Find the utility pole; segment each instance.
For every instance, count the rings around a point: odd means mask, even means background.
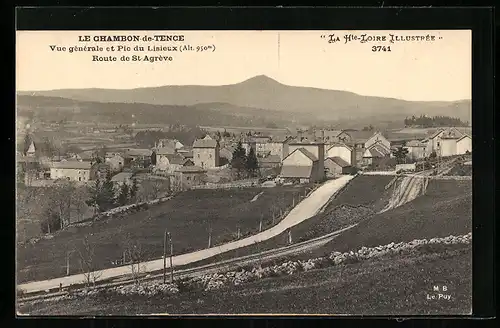
[[[241,234],[240,229],[240,227],[238,227],[237,230],[237,239],[240,239]]]
[[[170,250],[170,259],[171,277],[171,283],[175,282],[174,281],[174,276],[173,259],[173,248],[172,237],[170,233],[167,235],[169,236]]]
[[[264,215],[261,215],[259,226],[259,232],[263,231],[262,230],[262,218],[263,220],[262,216]]]
[[[71,252],[67,251],[66,262],[66,275],[69,276],[70,272],[70,266],[69,259]]]
[[[209,229],[208,244],[208,248],[211,248],[211,239],[212,235],[211,237],[212,233],[211,227],[209,224]]]
[[[168,234],[167,230],[165,230],[164,235],[164,241],[163,258],[163,282],[165,285],[166,281],[166,256],[167,234]]]
[[[288,242],[291,246],[292,242],[292,239],[291,228],[289,228],[288,231]]]

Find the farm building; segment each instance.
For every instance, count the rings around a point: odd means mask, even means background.
[[[191,187],[204,184],[206,180],[206,170],[198,166],[192,165],[194,166],[183,166],[177,169],[174,173],[174,185],[177,190],[183,190],[190,189]]]
[[[354,171],[351,165],[346,161],[340,157],[329,157],[325,159],[324,164],[326,175],[328,177],[336,177],[343,174],[350,174],[354,172]]]
[[[414,160],[425,158],[428,154],[426,153],[427,147],[427,143],[422,141],[416,140],[412,140],[407,143],[405,147],[408,151],[408,157]]]
[[[280,176],[285,182],[304,183],[314,182],[323,180],[325,176],[324,167],[324,159],[321,157],[321,162],[318,157],[305,148],[295,148],[283,161]],[[321,156],[325,155],[320,151],[317,151]],[[322,146],[318,145],[319,149]]]
[[[135,166],[143,167],[147,167],[151,164],[153,155],[154,155],[152,150],[148,149],[127,149],[126,153],[125,151],[124,157],[125,165],[130,165],[133,161]]]
[[[259,168],[270,168],[279,167],[281,164],[281,160],[280,156],[276,155],[270,155],[262,158],[258,158]]]
[[[196,166],[198,166],[204,169],[209,168],[218,167],[220,159],[220,147],[219,143],[215,140],[211,139],[199,139],[194,141],[193,146],[193,160]]]
[[[65,161],[63,162],[56,162],[52,163],[50,170],[50,178],[54,180],[59,179],[66,179],[72,181],[88,181],[92,179],[91,172],[92,165],[88,162],[72,161]]]
[[[183,165],[185,161],[185,159],[182,155],[178,154],[171,154],[167,155],[163,155],[159,156],[156,163],[155,170],[157,170],[168,173],[172,173],[177,169]]]
[[[368,148],[364,151],[362,159],[362,165],[364,166],[377,165],[378,162],[385,158],[390,156],[391,152],[391,150],[386,148],[383,144],[379,143],[374,143],[376,144],[373,144]]]

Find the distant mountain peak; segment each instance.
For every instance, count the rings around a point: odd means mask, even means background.
[[[277,81],[271,78],[266,75],[257,75],[242,82],[240,83],[249,84],[247,83],[258,84],[282,84]]]

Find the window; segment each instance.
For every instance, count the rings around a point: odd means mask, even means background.
[[[190,179],[189,175],[188,177],[187,175],[186,180],[188,180],[189,182]]]
[[[77,178],[80,180],[78,181],[81,181],[81,177]]]
[[[198,158],[200,158],[200,154],[198,154]]]
[[[212,158],[212,154],[209,154],[209,158],[211,159]]]

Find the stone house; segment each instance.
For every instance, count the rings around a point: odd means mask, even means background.
[[[193,159],[195,166],[199,166],[203,169],[211,168],[221,166],[219,165],[220,157],[220,147],[219,143],[215,140],[211,139],[197,139],[193,144]]]
[[[71,181],[78,181],[85,182],[93,179],[91,172],[92,166],[90,162],[70,161],[66,161],[62,162],[56,162],[52,163],[50,170],[50,178],[54,180],[59,179],[65,179]]]
[[[198,166],[194,165],[187,166],[183,166],[176,169],[173,176],[174,180],[173,183],[174,189],[179,190],[187,190],[194,186],[201,185],[205,184],[206,178],[206,170]]]

